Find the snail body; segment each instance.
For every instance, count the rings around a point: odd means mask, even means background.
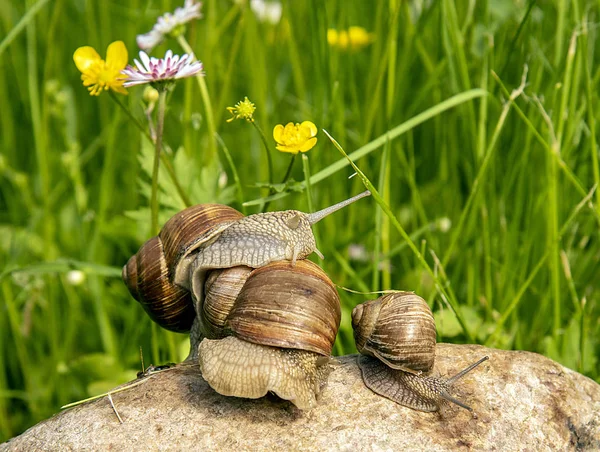
[[[325,273],[316,264],[302,259],[293,266],[286,262],[273,262],[250,272],[224,321],[222,311],[213,307],[220,302],[206,295],[199,317],[201,331],[207,338],[201,341],[198,348],[198,360],[203,378],[218,392],[224,395],[258,399],[270,391],[304,409],[313,407],[329,373],[329,359],[341,317],[340,301],[334,286]],[[220,271],[226,273],[237,270],[234,268]],[[212,290],[208,283],[206,287],[208,293]],[[218,319],[212,319],[216,311]]]
[[[401,405],[421,411],[438,411],[444,402],[452,402],[472,412],[471,408],[450,395],[450,390],[455,382],[487,359],[487,356],[450,378],[446,379],[429,375],[433,368],[435,357],[435,343],[436,333],[433,315],[425,300],[411,292],[397,292],[360,304],[352,311],[352,322],[357,348],[361,354],[357,360],[365,385],[374,392],[392,400]]]

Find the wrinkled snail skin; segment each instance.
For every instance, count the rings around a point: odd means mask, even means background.
[[[450,378],[446,379],[427,375],[434,367],[436,330],[432,313],[425,300],[411,292],[397,292],[359,305],[352,311],[353,327],[357,348],[361,354],[357,360],[365,385],[374,392],[399,404],[416,410],[430,412],[439,410],[441,405],[452,402],[472,412],[471,408],[451,396],[449,392],[455,382],[487,359],[487,356]]]
[[[310,261],[302,260],[292,267],[288,262],[275,262],[251,271],[221,329],[212,327],[221,323],[222,313],[219,309],[210,308],[202,311],[199,328],[207,338],[201,341],[198,348],[198,360],[202,375],[212,388],[223,395],[251,398],[263,397],[269,390],[291,402],[301,409],[313,408],[330,371],[329,361],[332,348],[341,318],[340,301],[332,282],[318,266]],[[225,339],[212,339],[208,337],[216,330],[216,338],[228,333]],[[210,304],[219,303],[207,295],[204,300]],[[220,271],[218,278],[234,269]],[[214,322],[211,317],[216,312],[219,319]]]
[[[221,340],[204,339],[199,345],[198,360],[203,377],[215,391],[222,395],[249,398],[259,398],[265,396],[270,390],[283,399],[291,401],[298,409],[310,409],[316,406],[318,397],[324,386],[331,370],[328,358],[312,352],[271,347],[252,343],[231,336]]]

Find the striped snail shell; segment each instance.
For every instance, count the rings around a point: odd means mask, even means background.
[[[435,322],[430,308],[422,298],[411,292],[397,292],[364,303],[355,307],[352,313],[352,322],[357,349],[362,354],[376,357],[391,368],[398,369],[411,373],[427,372],[433,367],[435,356],[436,334]]]
[[[365,385],[374,392],[399,404],[416,410],[430,412],[439,410],[441,405],[447,402],[452,402],[472,412],[471,408],[449,394],[453,384],[488,358],[487,356],[448,379],[426,375],[434,368],[436,331],[433,315],[425,300],[411,292],[396,292],[365,303],[354,308],[352,315],[352,322],[356,345],[361,355],[358,362]]]
[[[207,280],[205,300],[200,315],[200,327],[206,338],[199,344],[198,357],[202,375],[212,388],[224,395],[258,399],[271,391],[302,409],[310,408],[316,405],[316,398],[324,385],[329,372],[328,363],[341,318],[340,301],[334,285],[324,272],[315,264],[306,260],[300,260],[292,267],[289,262],[274,262],[244,274],[247,278],[224,320],[221,310],[214,307],[220,301],[212,299],[212,289]],[[222,275],[236,270],[229,269],[218,271]],[[218,319],[212,318],[216,311]]]
[[[218,204],[200,204],[188,208],[171,217],[157,236],[144,243],[136,254],[131,257],[123,268],[122,277],[132,296],[137,300],[152,319],[161,326],[172,331],[181,332],[189,332],[195,315],[191,294],[188,290],[175,282],[176,272],[186,274],[185,266],[189,264],[184,258],[204,243],[219,233],[235,221],[243,217],[241,213],[230,207]]]

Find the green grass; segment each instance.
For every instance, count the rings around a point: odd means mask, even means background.
[[[193,79],[180,82],[168,100],[164,138],[170,149],[160,168],[160,225],[190,202],[221,202],[253,214],[269,199],[269,210],[317,210],[371,187],[378,193],[315,225],[319,248],[327,258],[320,263],[336,284],[363,292],[390,289],[414,290],[430,302],[438,322],[439,340],[540,352],[600,382],[600,235],[600,177],[596,120],[599,116],[598,5],[583,1],[528,2],[492,1],[285,1],[280,24],[260,23],[250,9],[227,1],[205,0],[202,19],[189,26],[185,37],[206,69],[206,90]],[[123,39],[133,60],[136,55],[135,35],[149,31],[158,15],[182,5],[183,1],[77,2],[72,0],[0,1],[0,361],[0,441],[8,439],[72,401],[100,393],[133,377],[140,368],[139,347],[143,347],[146,364],[182,360],[187,350],[187,338],[154,326],[120,281],[120,268],[150,235],[150,194],[153,148],[131,119],[107,94],[90,98],[71,59],[77,46],[92,45],[104,57],[108,43]],[[242,119],[227,124],[227,110],[246,95],[256,104],[255,118],[270,142],[274,182],[282,180],[291,158],[274,150],[271,132],[275,124],[311,120],[320,128],[317,146],[294,162],[291,183],[274,194],[262,185],[269,180],[268,162],[259,133]],[[327,46],[327,28],[345,28],[359,24],[375,35],[373,44],[351,53]],[[344,317],[334,352],[354,353],[349,311],[357,304],[372,297],[340,290]],[[141,124],[146,124],[140,86],[119,99]],[[181,43],[170,39],[152,53],[161,57],[168,48],[182,54]],[[74,285],[67,276],[82,269],[86,280]],[[164,163],[170,163],[182,189],[173,183]],[[353,169],[337,147],[346,152],[358,168]]]

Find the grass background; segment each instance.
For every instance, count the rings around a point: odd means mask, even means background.
[[[257,106],[255,117],[270,139],[274,124],[310,120],[330,133],[349,154],[381,194],[358,202],[314,227],[326,260],[320,263],[337,284],[364,292],[392,288],[416,291],[430,302],[438,321],[439,341],[474,342],[495,347],[538,351],[599,381],[600,196],[590,191],[599,181],[596,121],[599,114],[598,3],[574,0],[534,1],[283,1],[283,19],[277,24],[262,23],[244,2],[205,0],[202,19],[188,26],[186,37],[204,66],[215,127],[235,166],[228,165],[223,148],[208,133],[206,109],[195,80],[180,82],[169,100],[165,136],[176,173],[192,202],[224,202],[251,214],[261,207],[240,204],[266,196],[267,163],[258,133],[245,121],[228,122],[225,108],[248,96]],[[0,0],[0,364],[0,442],[56,412],[61,405],[108,389],[135,376],[140,367],[139,346],[143,347],[146,364],[181,360],[187,352],[187,337],[155,327],[120,281],[120,268],[149,236],[149,176],[153,149],[108,94],[90,98],[71,59],[77,46],[93,45],[103,57],[110,41],[124,40],[132,58],[136,55],[135,35],[149,31],[158,15],[182,5],[180,1],[162,1]],[[322,131],[316,147],[294,164],[293,179],[303,182],[311,171],[313,181],[270,203],[269,209],[317,210],[363,190],[363,183]],[[362,26],[375,35],[373,44],[352,53],[327,46],[327,28],[344,29],[352,25]],[[334,350],[338,354],[355,352],[350,325],[350,309],[371,296],[342,292],[343,322]],[[161,174],[161,223],[184,205],[166,174]],[[139,121],[144,121],[141,87],[121,99]],[[291,157],[272,151],[276,182],[280,180]],[[67,276],[74,268],[85,272],[85,281],[74,285]],[[167,48],[183,52],[173,39],[152,52],[161,57]]]

